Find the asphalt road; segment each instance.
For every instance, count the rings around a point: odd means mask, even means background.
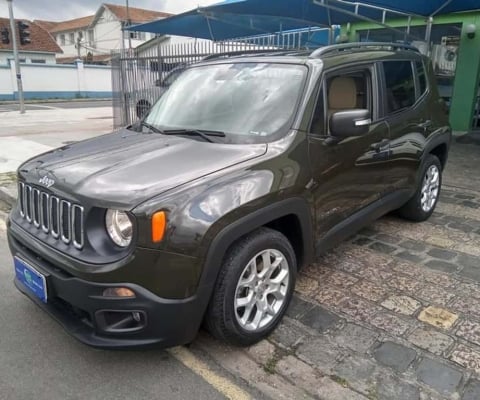
[[[25,105],[26,111],[31,110],[54,109],[84,108],[111,107],[113,101],[109,100],[90,100],[88,101],[76,101],[60,102],[56,102],[34,103]],[[19,106],[18,103],[0,103],[0,112],[15,111],[19,110]]]
[[[171,352],[161,350],[133,351],[124,352],[95,350],[80,343],[66,334],[61,327],[29,300],[15,289],[13,283],[13,262],[6,242],[5,227],[2,220],[0,226],[0,316],[0,400],[46,399],[139,399],[146,400],[155,399],[178,400],[196,399],[214,400],[226,398],[212,386],[174,357]]]

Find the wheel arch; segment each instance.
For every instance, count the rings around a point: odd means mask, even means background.
[[[448,157],[448,153],[451,141],[451,131],[448,129],[440,133],[435,135],[428,141],[423,154],[423,162],[428,154],[432,154],[438,157],[442,166],[443,170],[447,162]]]
[[[205,267],[200,282],[200,286],[212,284],[212,289],[222,265],[223,259],[231,246],[242,237],[260,227],[267,227],[278,230],[289,239],[296,253],[298,266],[305,265],[313,259],[313,228],[310,207],[306,200],[302,198],[290,198],[267,206],[253,212],[239,219],[222,229],[214,238],[208,250],[205,261]],[[291,223],[291,229],[289,229]]]
[[[447,161],[448,153],[448,147],[446,143],[440,143],[429,151],[429,154],[435,155],[440,161],[442,167],[442,171],[444,169]]]

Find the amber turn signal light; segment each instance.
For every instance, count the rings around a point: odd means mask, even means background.
[[[158,211],[152,215],[152,241],[155,243],[162,241],[165,233],[166,227],[166,213],[163,211]]]

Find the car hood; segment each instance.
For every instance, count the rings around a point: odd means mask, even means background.
[[[64,195],[99,206],[115,207],[129,209],[163,192],[220,170],[265,154],[267,148],[266,144],[231,145],[205,142],[183,137],[140,133],[127,130],[105,135],[59,148],[30,159],[19,168],[20,178],[38,186],[53,185],[48,189],[60,195]]]

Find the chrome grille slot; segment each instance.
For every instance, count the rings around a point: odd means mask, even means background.
[[[59,238],[60,234],[60,229],[59,225],[60,215],[59,199],[55,196],[51,196],[50,199],[50,219],[51,233],[54,238]]]
[[[49,232],[50,223],[49,216],[49,196],[46,192],[42,192],[40,198],[40,217],[42,230],[47,233]]]
[[[31,193],[32,211],[32,220],[35,227],[40,227],[40,192],[38,189],[34,188]]]
[[[19,186],[19,201],[18,206],[21,217],[36,228],[51,236],[55,239],[59,239],[66,244],[72,244],[77,249],[82,249],[84,245],[84,208],[77,204],[73,204],[66,200],[50,194],[20,181]]]
[[[20,215],[23,217],[25,217],[25,203],[24,196],[25,186],[23,182],[20,182],[19,184],[18,191],[19,201],[19,205]]]
[[[78,205],[72,205],[72,227],[73,245],[78,249],[82,249],[84,244],[83,242],[84,230],[83,232],[84,220],[84,208]]]
[[[71,203],[61,199],[60,206],[60,220],[61,238],[63,242],[67,244],[70,243],[71,237]]]
[[[32,222],[31,211],[32,202],[31,201],[31,196],[32,188],[29,186],[25,186],[25,202],[26,206],[25,211],[26,218],[28,222]]]

